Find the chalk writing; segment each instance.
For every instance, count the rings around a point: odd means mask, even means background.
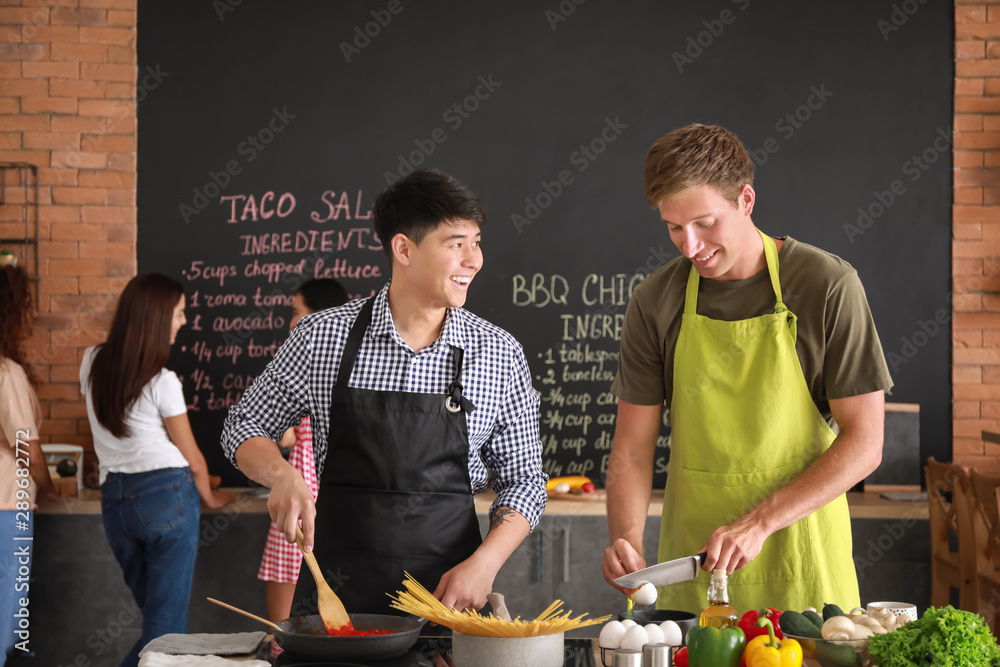
[[[551,476],[578,474],[590,476],[599,486],[605,482],[616,425],[618,399],[609,389],[617,371],[625,308],[634,290],[649,273],[640,266],[634,273],[592,273],[574,279],[560,274],[534,273],[513,275],[510,279],[512,305],[521,308],[539,309],[537,328],[555,332],[548,345],[529,354],[536,388],[541,393],[540,430],[544,471]],[[654,471],[661,476],[666,470],[668,457],[665,452],[654,459]],[[665,450],[669,443],[668,435],[660,435],[656,447]]]
[[[277,201],[277,206],[273,204],[275,194],[272,190],[261,195],[259,206],[253,195],[233,195],[220,197],[220,204],[230,203],[230,217],[225,222],[232,224],[250,219],[251,221],[268,220],[273,217],[286,218],[296,209],[296,198],[290,193],[283,193]],[[239,220],[236,216],[237,207],[242,202],[242,207]]]
[[[382,243],[373,230],[371,208],[362,189],[355,187],[331,187],[307,193],[267,187],[239,192],[228,191],[207,199],[203,211],[214,210],[214,219],[199,221],[212,226],[210,243],[194,245],[197,259],[184,261],[179,273],[186,284],[188,324],[181,332],[181,371],[185,378],[185,390],[192,412],[224,412],[239,400],[287,338],[293,300],[300,285],[313,278],[337,278],[353,298],[373,296],[387,278]]]

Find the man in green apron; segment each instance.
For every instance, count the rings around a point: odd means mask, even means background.
[[[661,588],[657,606],[696,612],[707,604],[708,570],[727,570],[731,603],[740,611],[765,607],[796,609],[831,602],[850,609],[860,603],[845,492],[875,469],[881,460],[885,393],[892,385],[864,291],[854,268],[837,257],[789,237],[774,239],[757,230],[751,217],[755,202],[752,161],[737,137],[721,127],[692,125],[667,134],[651,146],[645,166],[646,192],[683,256],[656,271],[634,291],[628,306],[621,342],[620,368],[611,389],[619,399],[616,433],[608,473],[608,512],[611,543],[602,565],[607,581],[646,566],[641,540],[650,497],[654,451],[665,401],[670,408],[671,449],[660,534],[658,562],[707,552],[703,573],[696,580]]]

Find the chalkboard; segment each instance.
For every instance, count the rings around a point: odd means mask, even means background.
[[[690,122],[720,123],[740,135],[757,165],[755,223],[771,236],[788,235],[838,254],[859,269],[897,386],[890,400],[921,404],[922,456],[950,457],[950,237],[953,32],[951,3],[854,0],[826,3],[749,0],[670,2],[556,0],[496,3],[394,0],[362,2],[216,0],[138,1],[138,268],[180,278],[187,289],[189,326],[180,333],[170,364],[184,379],[194,431],[212,469],[233,485],[245,479],[223,459],[217,443],[225,414],[286,338],[291,297],[300,281],[317,274],[339,277],[352,295],[370,295],[386,282],[389,269],[369,219],[372,200],[385,183],[419,166],[436,166],[466,181],[481,197],[487,210],[484,268],[472,286],[467,308],[506,329],[522,342],[542,400],[541,425],[546,470],[552,474],[585,473],[603,484],[617,409],[608,388],[615,373],[622,320],[630,291],[648,273],[678,255],[659,219],[644,201],[642,170],[646,150],[658,136]],[[663,484],[668,451],[665,428],[657,448],[656,485]]]

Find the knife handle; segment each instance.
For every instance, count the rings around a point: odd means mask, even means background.
[[[707,552],[701,552],[695,556],[699,561],[699,566],[703,566],[706,560],[707,556]]]

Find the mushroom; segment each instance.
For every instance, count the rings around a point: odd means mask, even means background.
[[[850,611],[850,616],[854,617],[857,615],[867,615],[866,610],[857,606]]]
[[[877,632],[877,630],[885,630],[878,621],[864,614],[859,615],[852,618],[852,619],[856,625],[864,626],[870,628],[873,632]]]
[[[854,639],[864,639],[873,635],[874,633],[873,629],[866,625],[860,624],[855,624],[854,632],[851,638]]]
[[[895,621],[895,615],[889,610],[882,607],[878,607],[873,609],[870,616],[875,619],[887,630],[891,628]]]
[[[835,616],[825,621],[822,627],[821,633],[823,639],[831,640],[838,639],[850,639],[854,632],[855,626],[853,622],[845,616]]]

